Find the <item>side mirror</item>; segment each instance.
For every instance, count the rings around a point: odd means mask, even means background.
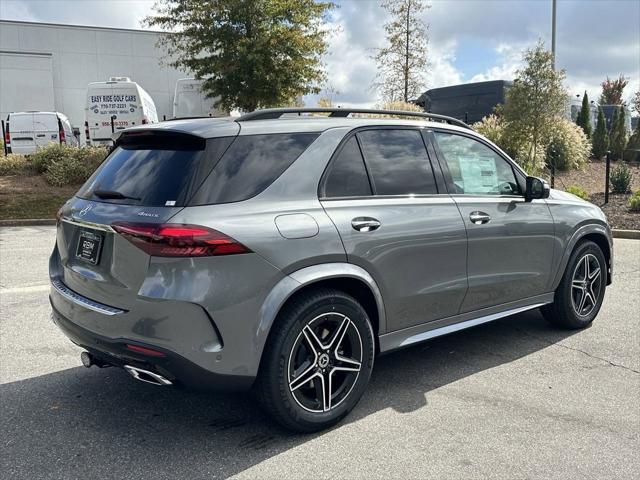
[[[548,183],[544,180],[540,178],[528,176],[526,179],[526,187],[525,198],[528,202],[534,199],[544,199],[549,197],[550,191],[550,187]]]

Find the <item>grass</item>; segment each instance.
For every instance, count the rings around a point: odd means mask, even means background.
[[[0,176],[0,220],[54,218],[61,205],[71,198],[78,189],[79,185],[60,187],[54,187],[47,184],[41,176],[32,176],[12,175],[10,176]]]
[[[0,202],[0,220],[19,219],[35,219],[54,218],[59,208],[74,194],[66,195],[57,195],[32,193],[30,194],[21,194],[15,195],[10,198],[3,198]]]

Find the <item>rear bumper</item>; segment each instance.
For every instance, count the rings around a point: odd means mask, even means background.
[[[57,326],[72,342],[88,351],[95,357],[106,364],[122,368],[129,365],[154,372],[168,379],[176,386],[205,391],[241,391],[248,390],[256,379],[252,377],[218,374],[205,369],[176,353],[160,347],[125,338],[111,339],[92,332],[74,323],[62,315],[52,304],[52,319]],[[164,357],[151,357],[131,351],[126,348],[127,344],[150,348],[164,354]]]

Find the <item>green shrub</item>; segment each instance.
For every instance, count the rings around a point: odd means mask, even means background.
[[[24,155],[16,154],[10,154],[6,156],[0,156],[0,176],[15,175],[31,175],[35,174],[31,164]]]
[[[589,200],[589,196],[585,190],[577,186],[572,186],[566,187],[565,191],[574,195],[575,195],[584,200]]]
[[[88,147],[74,148],[70,150],[60,150],[61,155],[59,157],[46,160],[49,162],[44,173],[44,177],[47,183],[56,186],[61,186],[81,183],[87,180],[104,159],[107,153],[106,149],[102,147],[98,147],[86,146]]]
[[[638,121],[635,129],[633,133],[630,137],[627,143],[626,148],[623,154],[623,159],[627,161],[633,161],[640,162],[640,121]]]
[[[29,160],[32,164],[34,169],[41,174],[45,173],[52,164],[60,159],[73,157],[76,152],[77,148],[70,145],[55,143],[51,143],[43,147],[38,148],[37,151],[29,156]]]
[[[539,144],[535,150],[535,156],[533,153],[532,143],[530,139],[519,138],[513,135],[513,132],[501,116],[493,114],[484,118],[473,125],[474,130],[483,135],[502,149],[522,167],[526,171],[531,175],[539,175],[543,171],[545,162],[544,149]]]
[[[640,190],[634,193],[629,200],[629,206],[632,212],[640,212]]]
[[[631,171],[630,170],[626,163],[622,163],[611,172],[610,178],[610,182],[612,189],[612,193],[629,193],[632,177]]]
[[[555,124],[551,143],[547,148],[547,163],[550,167],[551,160],[555,160],[555,167],[559,170],[565,170],[578,169],[587,162],[591,154],[591,143],[581,127],[567,119],[558,119]]]

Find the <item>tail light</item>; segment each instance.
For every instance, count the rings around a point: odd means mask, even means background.
[[[65,137],[65,133],[63,128],[61,127],[60,126],[59,133],[59,140],[62,145],[63,142],[64,144],[66,139]]]
[[[10,136],[9,127],[9,123],[6,123],[5,137],[4,140],[5,145],[9,146],[10,144]]]
[[[90,141],[89,126],[88,121],[85,121],[85,134],[87,143],[91,142]]]
[[[249,249],[232,238],[215,230],[202,226],[179,224],[164,224],[160,225],[140,223],[117,223],[112,225],[114,230],[136,246],[152,256],[167,257],[193,257],[216,256],[249,253]]]

